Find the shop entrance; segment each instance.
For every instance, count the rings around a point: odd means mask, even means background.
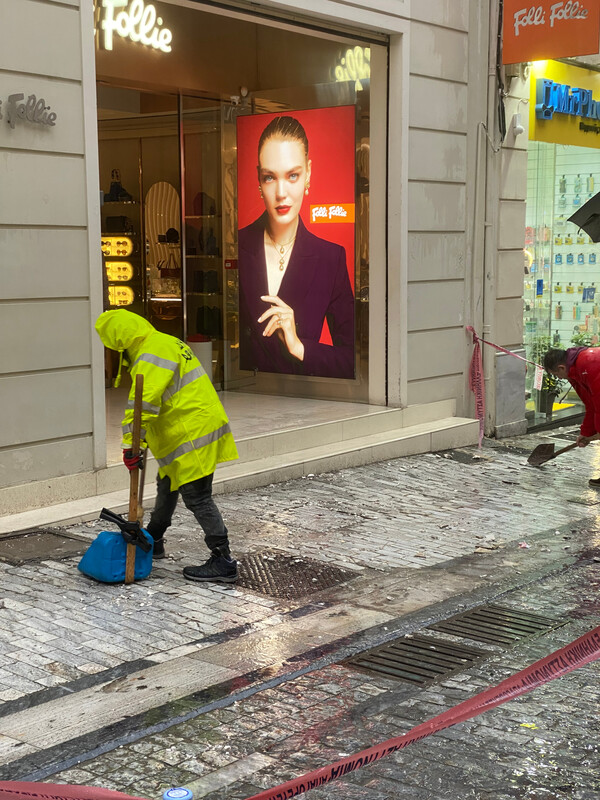
[[[105,308],[124,307],[147,318],[157,330],[176,336],[190,344],[219,388],[224,388],[223,318],[220,109],[217,103],[188,97],[98,85],[100,184],[102,188],[102,246],[105,274]],[[107,383],[114,374],[114,359],[109,360]]]
[[[125,307],[146,317],[157,329],[187,341],[220,391],[246,394],[250,417],[258,400],[253,395],[368,404],[370,374],[385,375],[386,348],[378,347],[370,365],[369,358],[371,72],[370,55],[375,46],[380,66],[378,140],[385,141],[386,40],[369,43],[343,35],[299,30],[257,17],[158,3],[157,10],[173,37],[169,51],[146,48],[118,34],[106,50],[102,22],[103,6],[96,2],[99,155],[104,269],[104,308]],[[285,273],[274,289],[260,278],[243,284],[240,276],[252,270],[241,254],[239,233],[269,214],[257,173],[259,134],[274,117],[292,117],[309,137],[300,159],[308,178],[291,235],[266,224],[254,252],[256,264],[277,276],[277,263]],[[301,348],[290,344],[283,331],[271,331],[279,355],[271,361],[256,356],[267,322],[257,319],[277,303],[262,297],[280,296]],[[116,359],[107,354],[106,384],[109,388],[116,371]],[[122,408],[124,398],[109,390],[107,405]],[[380,271],[386,272],[385,247],[379,241]],[[305,231],[307,244],[302,252],[298,230]],[[385,297],[378,296],[378,308],[385,309]],[[285,53],[284,63],[273,57],[274,53]]]

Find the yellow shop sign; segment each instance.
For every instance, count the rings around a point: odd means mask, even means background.
[[[600,73],[553,61],[539,61],[532,64],[530,82],[530,126],[529,139],[559,144],[600,148]]]

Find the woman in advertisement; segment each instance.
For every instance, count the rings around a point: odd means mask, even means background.
[[[307,134],[301,123],[292,116],[277,116],[262,131],[258,145],[258,189],[265,208],[264,213],[251,224],[239,230],[240,334],[240,368],[269,372],[339,378],[354,378],[354,299],[343,246],[313,235],[299,217],[304,198],[309,193],[312,170]],[[331,336],[331,344],[320,342],[325,320]]]

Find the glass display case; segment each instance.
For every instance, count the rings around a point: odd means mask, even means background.
[[[181,110],[182,126],[183,182],[184,259],[185,267],[184,289],[185,305],[185,339],[212,378],[214,384],[220,388],[223,384],[224,342],[223,331],[223,263],[222,226],[220,110],[216,107],[206,107],[206,102],[199,98],[183,97]]]
[[[124,307],[139,314],[144,314],[144,297],[145,293],[141,237],[140,201],[123,186],[119,169],[114,168],[111,172],[110,190],[104,194],[101,209],[101,244],[105,273],[105,296],[104,300],[106,308]]]
[[[600,153],[593,149],[531,141],[529,145],[528,166],[527,216],[524,253],[524,338],[527,358],[541,365],[546,351],[552,347],[564,349],[576,346],[597,346],[600,341],[600,318],[597,288],[600,284],[598,249],[587,234],[567,219],[594,194],[600,178]],[[534,370],[528,368],[526,382],[526,415],[531,425],[569,418],[584,411],[579,398],[566,382],[554,396],[546,375],[541,388],[534,387]]]

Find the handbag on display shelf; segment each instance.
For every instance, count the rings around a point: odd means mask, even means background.
[[[161,278],[176,278],[180,277],[181,270],[179,265],[173,253],[170,253],[167,262],[165,266],[161,266],[161,262],[160,261],[158,267],[159,269]]]

